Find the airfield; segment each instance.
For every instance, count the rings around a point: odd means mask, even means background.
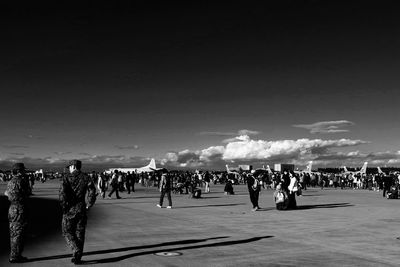
[[[125,192],[120,193],[123,199],[104,200],[99,198],[93,208],[89,211],[83,260],[85,265],[110,266],[300,266],[399,266],[400,236],[400,214],[398,210],[400,200],[389,200],[382,197],[382,192],[362,190],[308,189],[302,196],[296,198],[299,209],[288,211],[276,211],[272,197],[273,191],[269,189],[261,191],[260,200],[261,211],[252,212],[247,189],[244,185],[235,186],[235,195],[229,196],[223,194],[223,185],[211,185],[211,193],[203,194],[203,199],[192,199],[185,195],[173,195],[173,209],[157,208],[159,193],[155,187],[146,188],[136,184],[136,192],[130,195]],[[30,202],[30,226],[24,254],[31,261],[20,265],[27,266],[72,266],[70,250],[61,235],[61,214],[58,202],[58,180],[43,183],[35,183],[34,195]],[[9,247],[8,240],[7,201],[3,194],[6,184],[1,182],[0,215],[0,266],[9,266],[8,259]]]

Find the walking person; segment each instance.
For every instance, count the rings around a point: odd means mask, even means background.
[[[94,205],[96,198],[96,189],[92,179],[81,171],[82,162],[78,160],[72,160],[67,167],[69,168],[69,174],[63,177],[60,190],[60,200],[63,214],[62,219],[62,231],[67,243],[73,251],[73,256],[71,260],[75,265],[81,263],[81,259],[83,252],[85,236],[85,230],[87,222],[87,210]],[[85,202],[86,192],[88,199],[88,203]]]
[[[19,263],[26,262],[27,258],[22,256],[24,245],[24,241],[27,224],[27,202],[28,198],[31,194],[30,185],[25,173],[25,167],[23,163],[15,163],[12,168],[12,177],[7,186],[5,194],[10,202],[10,205],[8,213],[10,236],[10,252],[9,263]]]
[[[157,204],[157,207],[162,208],[163,206],[163,202],[165,194],[167,195],[168,200],[168,204],[167,208],[170,209],[172,208],[172,204],[171,191],[172,187],[171,183],[172,183],[170,174],[164,173],[163,173],[161,177],[160,184],[160,189],[159,189],[161,193],[160,196],[159,204]]]
[[[130,194],[132,190],[132,192],[136,191],[134,189],[135,178],[133,173],[128,172],[126,178],[126,187],[129,195]]]
[[[260,209],[258,202],[259,200],[259,195],[261,188],[260,182],[251,174],[250,173],[247,177],[247,183],[250,199],[253,206],[253,211],[256,211]]]
[[[204,176],[205,189],[205,193],[209,193],[210,191],[210,184],[212,175],[207,171],[206,172]]]
[[[113,175],[112,176],[110,181],[111,189],[110,193],[108,195],[108,199],[111,199],[112,194],[115,192],[117,200],[118,199],[120,199],[119,193],[118,174],[118,170],[115,170]]]
[[[105,198],[105,195],[108,185],[107,177],[102,173],[101,172],[98,176],[98,184],[97,184],[99,192],[103,199]]]

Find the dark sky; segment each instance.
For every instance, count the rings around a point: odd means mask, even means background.
[[[287,161],[302,164],[311,159],[321,165],[360,164],[364,161],[382,165],[399,163],[399,125],[396,121],[399,113],[400,59],[399,55],[400,23],[393,1],[283,1],[233,2],[225,4],[211,2],[175,4],[167,0],[162,4],[146,1],[56,1],[25,4],[1,4],[0,81],[1,96],[0,121],[2,129],[0,139],[0,158],[3,166],[14,160],[23,160],[34,165],[51,165],[72,158],[80,158],[95,164],[139,165],[153,157],[169,166],[218,168],[226,163]],[[322,149],[314,140],[336,140],[361,141],[353,145],[336,143]],[[295,142],[290,147],[280,145],[279,152],[269,150],[283,140]],[[243,129],[250,130],[249,139],[234,141]],[[230,145],[238,145],[234,156],[228,153]],[[298,139],[307,139],[307,144],[298,145]],[[326,126],[322,131],[313,129],[321,124]],[[263,145],[254,149],[253,144]]]

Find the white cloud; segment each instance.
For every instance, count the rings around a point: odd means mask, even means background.
[[[239,130],[238,133],[238,135],[257,135],[261,133],[258,131],[256,131],[244,129],[243,130]]]
[[[222,157],[223,154],[225,150],[224,146],[213,146],[206,149],[204,149],[200,152],[199,159],[202,161],[210,162],[210,161],[214,160],[218,157]]]
[[[348,132],[349,130],[342,128],[349,126],[354,125],[354,123],[350,121],[344,120],[339,120],[337,121],[326,121],[318,122],[311,124],[301,124],[293,125],[293,127],[302,128],[309,130],[311,131],[309,132],[313,134],[316,133],[322,133],[326,134],[331,133],[339,133]]]
[[[302,163],[312,159],[330,161],[338,161],[342,159],[355,158],[365,158],[369,156],[356,151],[344,153],[345,152],[332,152],[332,148],[351,147],[369,143],[362,140],[341,139],[333,140],[311,139],[283,140],[270,141],[260,140],[253,140],[249,135],[242,135],[231,139],[225,146],[212,146],[205,149],[196,151],[184,150],[180,152],[176,152],[168,153],[163,161],[163,164],[174,166],[196,167],[201,166],[213,166],[217,165],[221,166],[223,162],[240,162],[281,161],[297,163]]]
[[[241,129],[236,132],[227,132],[209,131],[202,132],[198,133],[201,135],[218,136],[239,136],[246,135],[248,136],[261,134],[260,133],[259,131],[245,129]],[[230,138],[223,141],[226,142],[227,140],[231,140],[233,138]]]
[[[131,145],[127,146],[115,145],[116,148],[120,150],[134,150],[139,149],[139,146],[137,145]]]
[[[253,140],[248,136],[241,136],[235,141],[227,144],[223,157],[224,160],[263,159],[268,159],[285,156],[292,157],[298,157],[301,155],[312,154],[315,149],[323,151],[329,148],[338,147],[353,146],[367,143],[367,142],[360,140],[341,139],[337,140],[308,139],[288,140],[269,141],[259,140]]]

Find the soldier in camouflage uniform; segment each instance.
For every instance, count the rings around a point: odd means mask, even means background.
[[[85,235],[85,231],[87,220],[87,216],[86,211],[95,203],[96,197],[96,191],[94,183],[92,179],[81,171],[81,161],[77,160],[71,160],[68,166],[70,174],[63,177],[60,190],[60,200],[63,213],[62,224],[62,231],[67,243],[73,251],[73,257],[70,261],[76,264],[80,264],[83,251]],[[88,191],[88,204],[86,204],[85,197]]]
[[[10,234],[10,248],[11,250],[9,259],[10,263],[19,263],[27,261],[27,258],[22,256],[23,249],[24,245],[24,239],[27,223],[27,200],[31,192],[28,180],[25,174],[25,168],[23,163],[16,163],[13,166],[12,174],[13,173],[12,177],[8,184],[5,194],[8,198],[10,202],[9,212],[8,214]]]

